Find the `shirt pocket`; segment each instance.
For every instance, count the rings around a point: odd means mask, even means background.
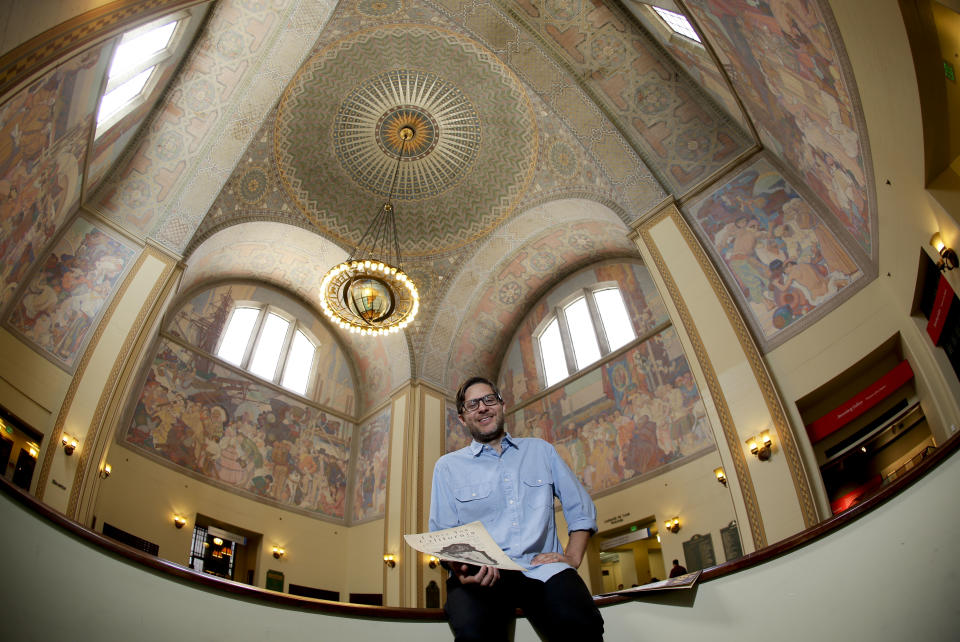
[[[524,505],[535,509],[548,508],[552,509],[554,505],[553,480],[548,476],[541,474],[542,475],[525,477],[521,479]]]
[[[493,493],[493,484],[488,482],[473,484],[456,488],[454,494],[459,521],[464,524],[479,520],[481,521],[496,514],[496,499]]]

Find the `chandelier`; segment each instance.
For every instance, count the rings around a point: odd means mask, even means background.
[[[328,318],[342,329],[365,336],[392,333],[405,328],[415,317],[419,309],[419,296],[416,286],[403,271],[392,201],[405,146],[415,133],[411,127],[405,125],[397,133],[401,143],[386,202],[382,206],[347,259],[329,270],[321,282],[321,306]]]

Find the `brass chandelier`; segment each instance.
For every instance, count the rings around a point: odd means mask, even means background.
[[[395,211],[392,203],[400,166],[407,142],[415,136],[412,127],[404,126],[397,133],[402,142],[386,200],[347,259],[329,270],[324,276],[321,286],[322,295],[321,306],[328,318],[342,329],[366,336],[392,333],[405,328],[415,317],[419,309],[419,295],[415,284],[402,270],[402,262],[396,228]]]

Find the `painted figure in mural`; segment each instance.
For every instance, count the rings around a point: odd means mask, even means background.
[[[504,430],[504,403],[494,384],[481,377],[472,377],[459,388],[456,401],[459,418],[474,438],[468,447],[442,456],[435,465],[429,524],[431,531],[449,528],[479,520],[509,557],[528,570],[505,571],[489,566],[472,567],[465,564],[448,564],[446,612],[457,640],[507,641],[516,607],[520,606],[531,623],[547,640],[602,640],[603,620],[587,588],[575,569],[580,565],[590,536],[596,531],[596,510],[589,495],[549,442],[533,438],[514,438]],[[569,531],[569,540],[565,551],[557,536],[553,508],[554,496],[560,499]]]

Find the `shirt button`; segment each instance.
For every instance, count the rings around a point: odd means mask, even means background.
[[[542,480],[538,479],[537,482],[538,483],[542,483]]]
[[[512,504],[515,502],[512,500],[510,500],[509,503]]]
[[[518,524],[519,523],[515,522],[514,521],[513,526],[517,526]]]
[[[472,496],[475,497],[476,497],[476,493],[473,493]]]

